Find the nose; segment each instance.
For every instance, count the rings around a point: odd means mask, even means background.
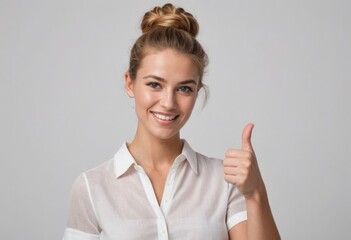
[[[163,94],[160,102],[162,107],[167,110],[172,110],[176,108],[176,97],[173,91],[165,91]]]

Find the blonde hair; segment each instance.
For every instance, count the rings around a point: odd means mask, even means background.
[[[155,7],[153,10],[146,12],[142,20],[141,25],[142,34],[136,41],[131,50],[129,66],[128,71],[131,79],[135,80],[139,68],[142,60],[150,50],[160,50],[171,49],[181,53],[186,54],[192,58],[198,69],[199,75],[199,81],[198,90],[204,87],[207,94],[206,87],[202,81],[204,71],[208,63],[208,57],[201,45],[196,39],[199,30],[199,26],[196,19],[182,8],[177,8],[169,3],[161,7]]]

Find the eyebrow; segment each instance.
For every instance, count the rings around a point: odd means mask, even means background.
[[[143,79],[152,78],[162,82],[166,82],[167,81],[163,78],[155,75],[148,75],[144,77],[143,78]],[[197,85],[197,82],[195,80],[191,79],[187,80],[186,80],[179,82],[179,85],[184,84],[192,84]]]

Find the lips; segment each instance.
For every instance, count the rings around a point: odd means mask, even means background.
[[[152,112],[154,116],[158,119],[162,121],[172,121],[176,119],[179,115],[175,115],[165,114],[160,113]]]

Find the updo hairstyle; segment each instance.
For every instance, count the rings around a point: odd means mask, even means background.
[[[177,8],[169,3],[161,7],[155,7],[152,11],[146,12],[141,23],[142,35],[137,40],[131,49],[131,53],[128,72],[132,80],[135,80],[139,68],[142,60],[149,52],[154,50],[161,51],[167,49],[171,49],[181,53],[189,55],[192,58],[198,69],[199,75],[199,83],[198,90],[205,86],[202,82],[203,73],[208,62],[207,56],[200,43],[196,39],[199,30],[199,26],[193,15],[187,12],[182,8]]]

